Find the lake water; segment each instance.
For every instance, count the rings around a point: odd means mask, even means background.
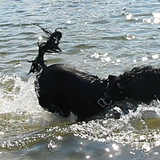
[[[94,160],[101,159],[126,160],[130,159],[139,160],[155,160],[160,159],[160,103],[156,101],[150,103],[150,105],[140,104],[136,112],[131,112],[127,115],[123,115],[119,120],[107,119],[93,120],[87,123],[83,122],[79,123],[74,122],[75,118],[73,114],[68,120],[56,115],[45,111],[39,106],[34,89],[34,81],[35,77],[32,75],[27,75],[31,64],[26,60],[33,60],[37,54],[37,40],[45,36],[41,29],[32,24],[38,24],[53,31],[58,27],[63,34],[60,46],[64,53],[60,54],[49,54],[44,57],[48,61],[48,65],[55,63],[66,63],[74,65],[101,77],[107,78],[109,74],[118,75],[131,69],[136,66],[149,65],[160,67],[160,0],[129,0],[47,0],[1,0],[0,3],[0,101],[0,160],[32,160],[36,159],[43,160],[85,160],[89,159]]]

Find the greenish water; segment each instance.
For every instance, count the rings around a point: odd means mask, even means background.
[[[160,67],[159,61],[160,55],[160,49],[159,45],[160,39],[160,0],[154,0],[147,1],[143,0],[113,0],[76,0],[72,1],[66,0],[34,0],[29,1],[25,0],[1,0],[0,5],[0,103],[0,159],[17,160],[25,159],[26,160],[43,159],[52,160],[62,160],[105,159],[125,160],[132,159],[141,160],[145,159],[150,160],[156,160],[160,158],[160,102],[153,102],[149,105],[141,104],[136,112],[131,112],[127,115],[123,115],[119,120],[109,119],[94,120],[87,123],[75,123],[75,116],[73,115],[67,119],[58,116],[45,111],[39,106],[34,89],[34,81],[35,77],[27,74],[30,68],[30,64],[25,60],[32,60],[37,54],[37,42],[39,38],[45,36],[41,30],[32,24],[36,23],[53,31],[57,28],[62,28],[63,37],[60,46],[63,51],[63,54],[49,54],[45,57],[49,65],[55,63],[68,63],[79,67],[96,75],[107,78],[109,74],[116,75],[120,74],[136,66],[145,65],[151,65],[156,67]]]

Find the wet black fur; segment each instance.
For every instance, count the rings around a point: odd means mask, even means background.
[[[160,69],[153,68],[150,66],[138,67],[134,68],[130,71],[118,76],[110,76],[106,79],[100,78],[87,72],[70,65],[62,64],[54,64],[50,66],[45,65],[43,57],[46,52],[60,52],[59,41],[62,36],[61,32],[57,31],[57,30],[53,33],[42,28],[43,31],[49,36],[47,42],[39,46],[39,51],[38,55],[34,61],[31,61],[32,65],[29,73],[36,72],[37,76],[35,86],[39,103],[43,108],[51,112],[57,112],[66,117],[70,115],[70,112],[72,112],[76,115],[78,120],[85,120],[92,117],[92,116],[96,115],[110,107],[109,105],[104,108],[100,106],[97,102],[100,98],[104,98],[104,94],[106,93],[105,101],[108,103],[112,102],[112,104],[118,101],[128,100],[131,99],[132,101],[148,103],[152,100],[160,99]]]

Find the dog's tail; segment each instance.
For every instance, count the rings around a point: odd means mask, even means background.
[[[62,37],[62,33],[57,29],[53,32],[51,32],[51,31],[44,28],[43,28],[37,24],[36,25],[41,28],[43,32],[47,34],[48,38],[47,36],[47,42],[39,44],[41,43],[38,43],[38,45],[41,50],[41,52],[46,52],[51,53],[55,52],[57,53],[61,52],[61,49],[59,47],[59,42]]]
[[[38,41],[39,52],[38,50],[38,56],[34,59],[36,60],[29,61],[27,61],[32,63],[30,70],[28,74],[37,72],[36,73],[40,72],[41,69],[45,67],[46,67],[44,59],[44,55],[46,52],[51,53],[55,52],[60,54],[61,50],[59,47],[59,42],[62,37],[62,33],[58,31],[57,32],[57,28],[52,34],[52,32],[39,26],[40,25],[36,25],[38,26],[48,35],[47,40],[48,41],[40,44]]]

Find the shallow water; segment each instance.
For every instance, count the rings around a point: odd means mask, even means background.
[[[76,0],[72,1],[66,0],[43,0],[45,1],[33,0],[29,1],[25,0],[1,0],[0,5],[0,97],[0,159],[19,160],[24,159],[28,160],[39,159],[96,159],[127,159],[142,159],[155,160],[160,158],[160,103],[156,101],[150,103],[150,105],[140,104],[136,112],[131,111],[128,115],[124,115],[118,120],[104,118],[87,122],[76,123],[74,114],[67,119],[45,111],[39,106],[34,89],[34,81],[35,77],[27,74],[30,68],[30,64],[25,60],[33,60],[37,53],[37,42],[41,37],[45,38],[44,34],[38,27],[32,24],[36,23],[53,31],[57,28],[62,28],[63,37],[60,46],[63,51],[63,54],[49,54],[45,57],[49,65],[55,63],[68,63],[79,67],[96,75],[107,78],[109,74],[118,75],[136,66],[145,65],[151,65],[156,67],[160,67],[159,62],[160,54],[159,44],[160,38],[160,0],[140,1],[134,0],[130,1],[124,0],[86,0]]]

